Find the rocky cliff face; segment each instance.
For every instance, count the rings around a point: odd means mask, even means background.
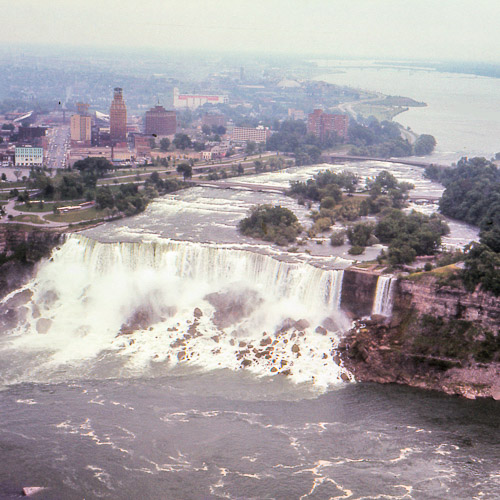
[[[342,287],[341,302],[341,306],[343,310],[349,312],[352,316],[357,318],[370,315],[372,310],[378,278],[378,275],[361,270],[352,269],[348,269],[344,271]]]
[[[409,280],[400,280],[394,302],[394,312],[404,311],[410,307],[422,315],[430,315],[438,317],[468,321],[497,332],[500,324],[500,299],[490,294],[477,291],[471,293],[463,288],[456,288],[448,286],[438,286],[433,278],[429,278],[416,282]]]
[[[34,266],[39,260],[50,255],[51,250],[61,241],[61,234],[56,232],[27,228],[20,228],[13,225],[4,225],[0,227],[0,298],[19,286],[31,277]]]
[[[488,293],[478,292],[470,293],[462,288],[443,287],[430,275],[418,281],[400,280],[395,288],[393,316],[389,319],[381,317],[363,322],[359,321],[347,335],[339,347],[344,364],[355,376],[357,380],[385,383],[400,383],[418,387],[438,390],[467,397],[492,397],[500,400],[500,299]],[[365,315],[366,305],[358,311],[357,318]]]

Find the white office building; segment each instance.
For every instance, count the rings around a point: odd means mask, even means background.
[[[43,166],[43,148],[40,147],[25,146],[21,147],[15,147],[15,166],[24,167],[39,167]]]

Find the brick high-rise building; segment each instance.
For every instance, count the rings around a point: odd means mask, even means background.
[[[145,113],[145,134],[168,135],[172,135],[176,133],[176,111],[168,111],[163,108],[163,106],[157,105]]]
[[[338,114],[329,114],[320,109],[315,109],[314,112],[308,115],[307,132],[319,137],[322,142],[334,133],[344,140],[347,140],[349,119],[348,115]]]
[[[127,112],[125,102],[123,98],[122,88],[114,88],[114,97],[110,109],[110,138],[112,143],[125,142],[127,138]]]
[[[88,113],[89,104],[77,103],[78,114],[72,115],[70,121],[70,131],[72,143],[81,143],[85,145],[90,145],[91,141],[91,132],[92,120]]]

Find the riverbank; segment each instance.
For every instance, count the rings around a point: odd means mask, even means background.
[[[362,382],[395,383],[420,388],[435,390],[468,398],[487,397],[500,401],[500,300],[491,294],[478,291],[471,293],[462,288],[441,286],[430,276],[426,281],[417,283],[406,280],[399,281],[394,291],[394,305],[392,318],[373,315],[371,319],[359,319],[343,339],[339,346],[340,356],[346,368],[354,374],[356,380]]]

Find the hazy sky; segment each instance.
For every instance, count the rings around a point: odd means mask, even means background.
[[[333,56],[438,59],[450,58],[471,60],[500,61],[500,0],[83,0],[0,0],[1,20],[0,43],[30,43],[77,45],[154,47],[169,49],[234,50],[329,54]]]

